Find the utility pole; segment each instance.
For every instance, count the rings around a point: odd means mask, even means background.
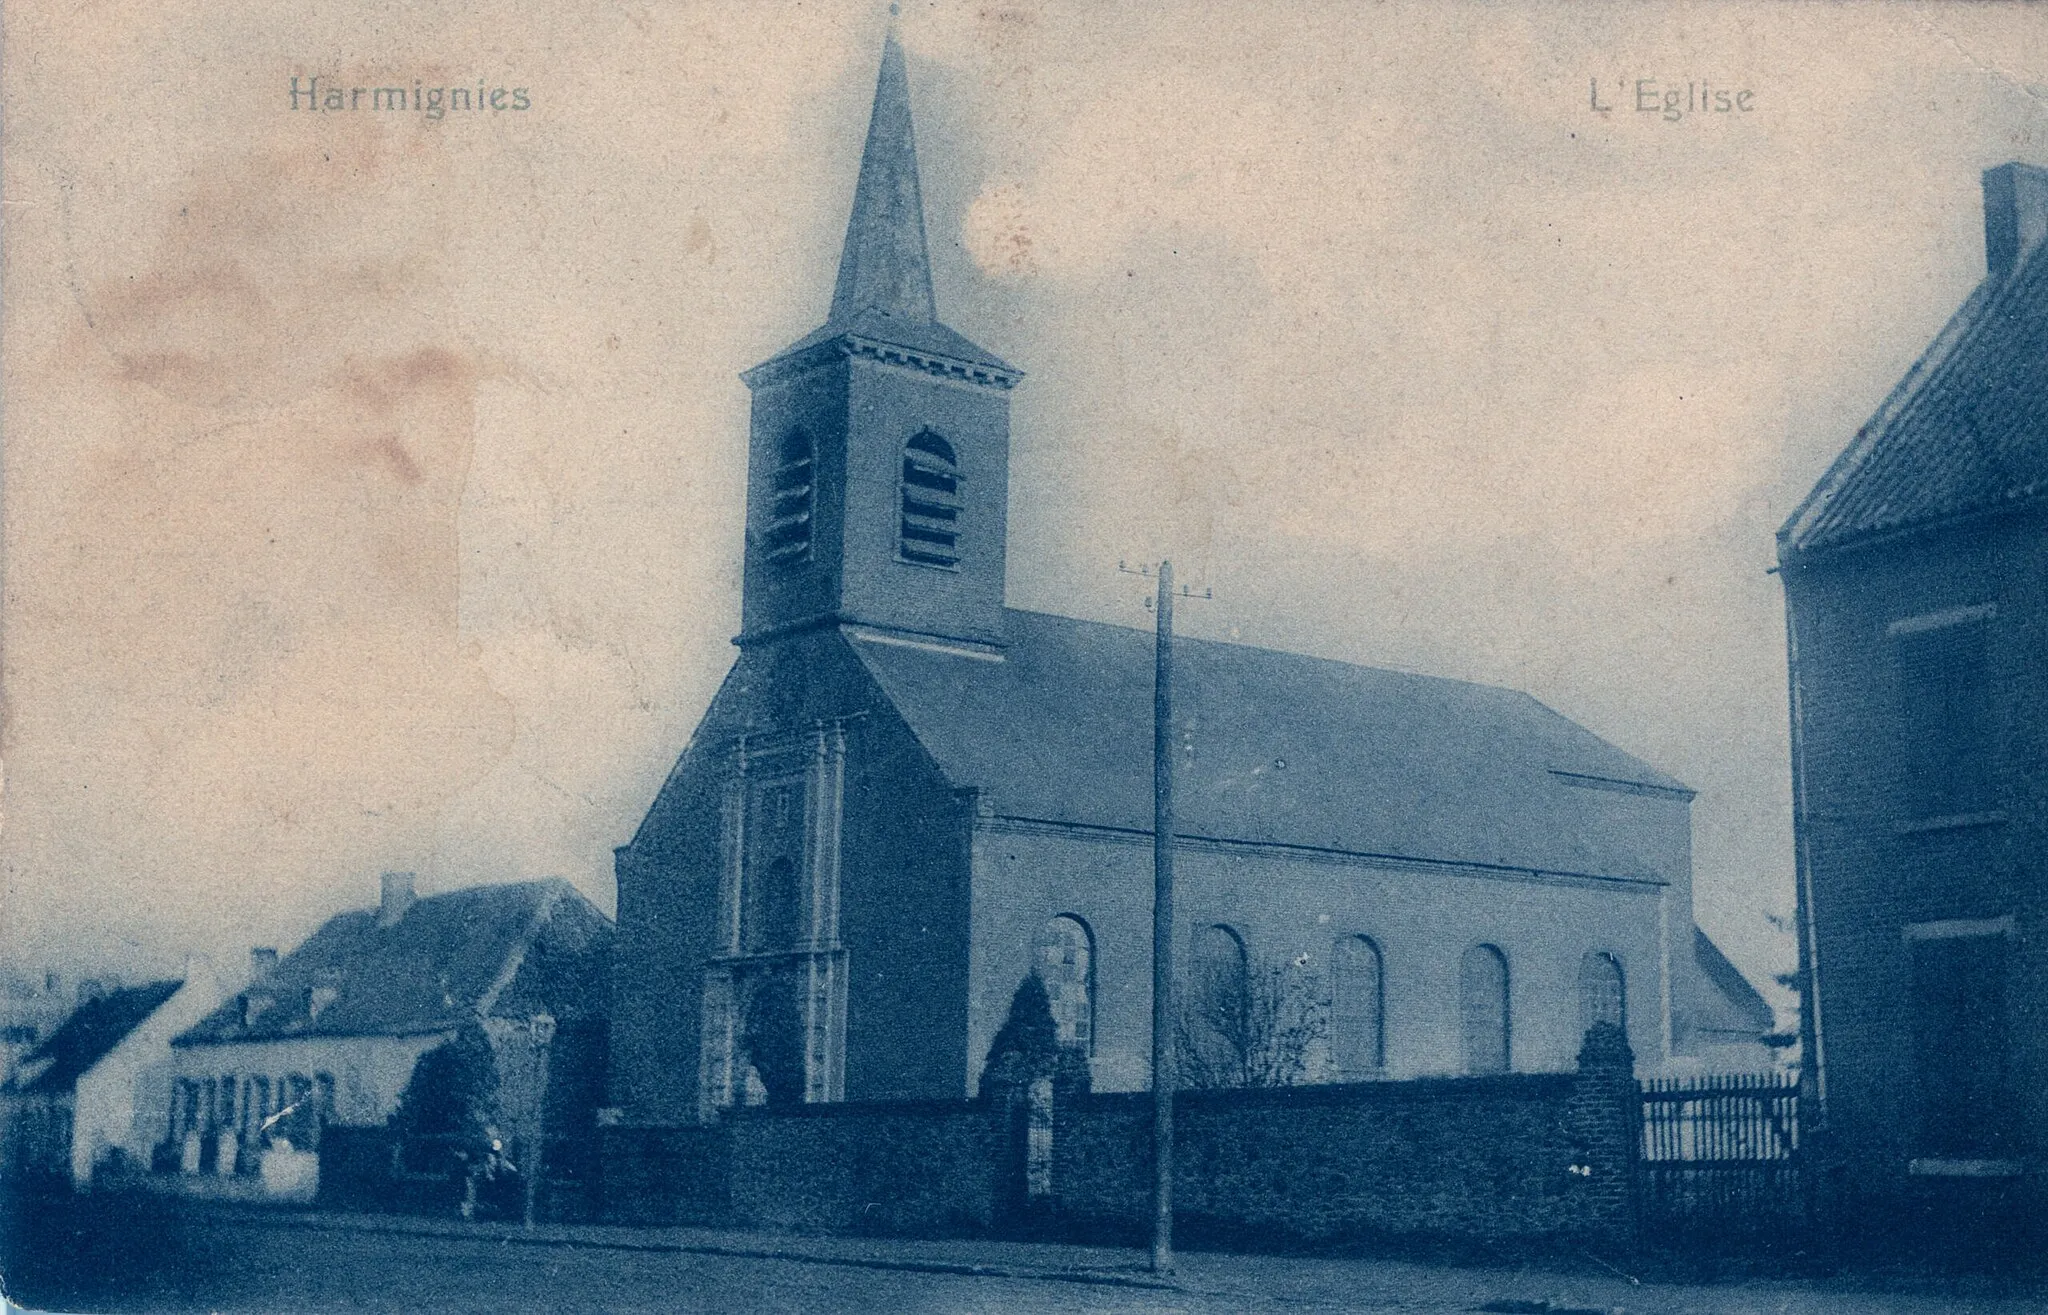
[[[1154,774],[1154,856],[1152,1034],[1151,1073],[1154,1153],[1152,1270],[1165,1275],[1173,1270],[1172,1240],[1173,1116],[1177,1082],[1174,947],[1174,829],[1173,608],[1176,595],[1171,561],[1158,564],[1155,609]],[[1152,570],[1118,564],[1127,573],[1150,575]],[[1178,596],[1210,598],[1210,590],[1197,595],[1183,586]]]
[[[1174,886],[1173,853],[1174,800],[1173,787],[1172,656],[1173,594],[1171,561],[1160,562],[1156,606],[1154,728],[1154,874],[1152,1076],[1154,1116],[1154,1221],[1152,1259],[1154,1272],[1164,1274],[1172,1271],[1173,1105],[1177,1076],[1174,1049],[1173,904]]]

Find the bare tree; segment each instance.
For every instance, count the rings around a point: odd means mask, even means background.
[[[1328,1035],[1328,1018],[1306,963],[1256,961],[1240,968],[1213,965],[1197,970],[1188,983],[1181,1006],[1176,1037],[1181,1086],[1189,1088],[1281,1087],[1308,1081],[1310,1061]]]

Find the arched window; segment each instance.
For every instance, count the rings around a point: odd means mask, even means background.
[[[1373,1073],[1384,1067],[1383,961],[1377,946],[1367,937],[1357,935],[1341,938],[1335,945],[1332,958],[1331,1042],[1334,1062],[1340,1073],[1347,1076]]]
[[[899,554],[904,561],[951,568],[959,561],[959,518],[962,504],[957,456],[951,444],[941,436],[926,429],[913,436],[905,445],[902,468]]]
[[[1078,1047],[1085,1054],[1093,1054],[1093,949],[1091,932],[1081,920],[1070,915],[1059,915],[1046,922],[1035,940],[1033,969],[1045,986],[1062,1045]]]
[[[1465,1069],[1470,1074],[1506,1073],[1510,1066],[1509,1001],[1508,964],[1501,950],[1491,945],[1477,945],[1465,952],[1460,969],[1460,1009]]]
[[[1181,1070],[1188,1085],[1196,1087],[1242,1086],[1247,1079],[1247,1066],[1257,1039],[1253,1035],[1247,954],[1242,937],[1230,927],[1218,924],[1202,928],[1195,936],[1186,983],[1181,1052]]]
[[[782,439],[778,447],[778,461],[773,477],[767,522],[762,532],[762,548],[770,559],[792,558],[804,555],[810,546],[814,501],[815,451],[809,434],[801,429],[792,429]]]
[[[1578,975],[1579,1019],[1581,1036],[1598,1022],[1626,1028],[1625,975],[1619,961],[1607,952],[1588,952],[1582,959]]]
[[[1246,1003],[1248,958],[1242,937],[1230,926],[1217,924],[1203,928],[1196,938],[1192,978],[1196,994],[1215,1017],[1221,1019],[1241,1013]]]

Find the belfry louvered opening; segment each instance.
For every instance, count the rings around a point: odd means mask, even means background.
[[[814,508],[815,470],[814,446],[808,433],[801,429],[793,429],[781,439],[772,486],[768,520],[762,534],[762,546],[767,556],[773,559],[802,557],[809,549]]]
[[[902,467],[899,555],[907,562],[951,568],[959,561],[959,519],[962,505],[958,459],[950,442],[927,429],[914,435],[905,445]]]

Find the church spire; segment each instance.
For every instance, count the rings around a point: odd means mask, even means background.
[[[912,323],[932,324],[936,317],[904,56],[892,22],[885,42],[871,119],[830,313],[832,324],[846,323],[869,309]]]

